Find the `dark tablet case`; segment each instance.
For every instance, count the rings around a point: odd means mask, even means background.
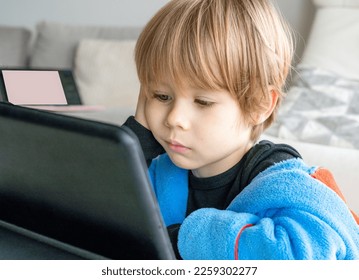
[[[103,258],[116,259],[174,259],[172,248],[148,176],[143,154],[136,136],[128,129],[107,124],[1,103],[0,105],[0,259],[99,259]]]

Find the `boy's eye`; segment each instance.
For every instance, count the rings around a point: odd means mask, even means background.
[[[195,99],[195,102],[202,107],[209,107],[214,105],[214,102],[209,101],[201,99]]]
[[[169,95],[162,93],[157,92],[156,94],[156,91],[153,95],[154,98],[162,102],[166,102],[171,100],[171,97]]]

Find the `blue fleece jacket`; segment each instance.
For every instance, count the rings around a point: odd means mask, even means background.
[[[300,159],[291,159],[275,164],[256,176],[248,186],[234,199],[226,210],[219,210],[211,208],[203,208],[195,211],[186,217],[186,209],[188,193],[188,171],[175,166],[166,154],[154,159],[149,169],[150,176],[166,226],[181,223],[178,239],[178,249],[183,259],[344,259],[359,259],[359,227],[345,203],[335,192],[320,181],[310,176],[316,171],[316,167],[309,167]]]

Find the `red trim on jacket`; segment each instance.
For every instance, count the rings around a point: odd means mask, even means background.
[[[235,245],[235,250],[234,254],[235,260],[238,260],[239,256],[238,258],[238,254],[239,240],[241,235],[244,230],[249,227],[253,226],[253,224],[248,224],[244,226],[243,226],[239,232],[236,238]]]
[[[334,177],[330,171],[324,168],[319,168],[314,172],[316,173],[311,174],[312,177],[320,181],[325,184],[325,185],[331,189],[346,203],[344,196],[341,191],[334,178]],[[357,224],[359,224],[359,217],[354,211],[350,210]]]

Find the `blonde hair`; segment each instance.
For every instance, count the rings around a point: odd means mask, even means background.
[[[135,54],[138,75],[141,85],[145,88],[151,84],[156,83],[165,75],[180,86],[185,81],[203,89],[214,90],[227,90],[237,98],[240,107],[247,121],[250,121],[253,113],[263,110],[263,102],[269,102],[269,86],[280,94],[277,108],[283,96],[282,90],[290,68],[293,50],[293,41],[287,25],[269,0],[173,0],[163,7],[146,25],[137,42]],[[276,107],[271,116],[263,123],[253,127],[251,140],[256,140],[265,128],[267,128],[273,121],[277,111]]]

